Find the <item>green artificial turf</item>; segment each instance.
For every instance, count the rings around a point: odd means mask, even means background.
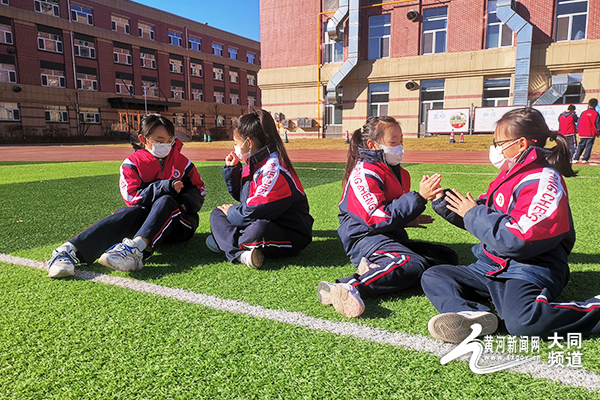
[[[0,269],[0,298],[8,312],[0,317],[0,397],[11,398],[195,398],[199,390],[204,398],[496,398],[503,392],[513,398],[589,398],[580,391],[515,374],[497,373],[484,377],[473,375],[464,362],[441,366],[437,358],[410,351],[360,341],[253,318],[214,311],[205,308],[74,279],[49,281],[44,272],[1,264]],[[200,216],[200,225],[193,239],[186,243],[163,246],[138,273],[119,273],[94,264],[85,269],[238,300],[274,309],[284,309],[335,321],[348,320],[317,301],[316,286],[320,280],[332,281],[353,272],[336,233],[343,164],[295,164],[306,191],[315,221],[313,243],[297,257],[267,261],[263,270],[252,270],[207,250],[203,242],[209,233],[209,214],[217,205],[234,202],[227,192],[221,173],[221,163],[199,162],[195,163],[206,184],[208,194]],[[103,217],[124,205],[118,191],[118,162],[56,163],[0,163],[0,252],[40,260],[49,259],[52,249]],[[560,300],[584,300],[600,293],[600,262],[595,234],[600,218],[594,205],[600,188],[600,168],[580,168],[580,177],[566,180],[578,239],[571,257],[572,278]],[[396,295],[366,300],[366,311],[356,322],[395,331],[427,335],[427,320],[437,313],[419,288]],[[490,166],[438,165],[404,165],[412,174],[412,188],[416,190],[421,175],[442,172],[444,186],[480,195],[498,172]],[[427,229],[409,229],[410,238],[447,244],[456,250],[465,264],[474,261],[469,249],[477,240],[439,218]],[[600,372],[600,340],[585,339],[581,364],[593,371]],[[93,341],[77,342],[78,333]],[[61,346],[63,336],[68,338],[68,346]],[[220,382],[213,388],[210,384],[212,378]],[[237,341],[229,347],[232,334]],[[63,384],[51,385],[56,378]],[[205,366],[204,358],[214,361]],[[427,213],[436,216],[428,205]]]

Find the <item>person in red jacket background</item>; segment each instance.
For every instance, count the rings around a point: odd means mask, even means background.
[[[52,258],[46,264],[49,277],[54,278],[73,276],[80,259],[86,263],[91,264],[100,256],[99,263],[107,267],[122,271],[134,271],[143,268],[142,259],[149,257],[160,243],[185,241],[192,238],[199,224],[198,212],[202,207],[206,193],[204,184],[194,164],[181,154],[182,143],[173,137],[175,133],[173,123],[157,113],[143,117],[138,138],[145,148],[135,152],[122,163],[120,170],[120,191],[126,206],[88,228],[53,251]]]
[[[581,114],[579,121],[579,146],[573,158],[573,163],[577,163],[583,153],[582,163],[587,164],[591,156],[591,152],[595,141],[596,136],[600,136],[600,116],[594,108],[598,105],[598,101],[596,98],[592,98],[588,103],[588,109]]]
[[[573,105],[569,105],[567,111],[560,114],[558,118],[559,122],[559,129],[558,133],[565,137],[569,145],[571,156],[575,155],[577,143],[576,138],[578,117],[575,111],[576,107]]]

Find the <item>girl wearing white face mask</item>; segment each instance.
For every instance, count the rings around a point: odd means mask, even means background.
[[[569,145],[564,137],[549,130],[541,113],[533,108],[519,108],[506,113],[497,124],[490,159],[501,171],[485,193],[475,200],[468,192],[466,196],[455,189],[445,191],[445,195],[433,203],[434,210],[450,222],[472,233],[481,242],[471,250],[478,260],[469,266],[436,266],[426,271],[421,280],[425,293],[440,314],[431,318],[428,328],[432,336],[447,342],[460,343],[471,334],[471,325],[478,324],[482,327],[480,335],[492,335],[498,326],[498,318],[486,304],[491,300],[500,318],[504,320],[508,333],[515,336],[538,336],[545,338],[555,333],[561,335],[578,332],[588,334],[600,334],[600,300],[596,297],[582,303],[560,303],[554,301],[562,292],[569,279],[568,256],[575,242],[575,235],[564,177],[576,176],[571,166]]]
[[[424,176],[419,185],[419,191],[410,191],[410,174],[400,166],[404,151],[402,130],[396,120],[390,117],[371,117],[364,126],[353,133],[343,182],[344,190],[340,204],[338,233],[346,251],[357,271],[349,277],[337,279],[335,283],[323,281],[318,284],[318,298],[324,304],[333,305],[336,310],[347,317],[357,317],[365,310],[363,298],[398,292],[417,284],[423,272],[432,265],[443,263],[458,263],[458,256],[454,251],[444,246],[409,240],[405,227],[426,228],[433,220],[430,216],[422,214],[428,201],[433,199],[442,192],[440,175]]]
[[[312,240],[312,229],[313,219],[309,212],[308,202],[302,186],[289,158],[271,115],[263,109],[241,116],[233,127],[234,150],[226,157],[223,175],[230,193],[240,204],[225,204],[216,208],[211,215],[210,222],[212,234],[206,240],[207,247],[214,252],[223,253],[231,262],[240,262],[252,268],[261,268],[265,258],[290,256],[296,254],[307,246]]]
[[[177,242],[189,240],[194,234],[199,223],[198,212],[203,204],[205,193],[204,183],[195,167],[181,152],[182,143],[174,139],[174,127],[171,121],[158,114],[151,114],[143,119],[140,127],[139,140],[144,145],[144,149],[137,151],[125,160],[120,169],[120,186],[121,194],[127,206],[120,209],[92,226],[54,250],[52,258],[47,264],[49,277],[58,278],[74,275],[76,266],[80,259],[90,264],[99,258],[98,262],[107,267],[122,271],[136,271],[143,267],[143,259],[150,257],[156,247],[163,242]]]

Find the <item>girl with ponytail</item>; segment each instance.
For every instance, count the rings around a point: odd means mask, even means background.
[[[490,162],[502,171],[490,185],[486,193],[475,199],[468,193],[464,195],[455,189],[443,191],[445,195],[433,202],[434,210],[450,222],[468,231],[481,241],[472,250],[478,261],[468,266],[437,266],[425,271],[421,280],[424,292],[440,313],[431,319],[428,327],[432,336],[447,342],[460,343],[472,334],[471,326],[477,326],[478,335],[490,335],[497,329],[498,319],[487,305],[490,299],[510,334],[516,336],[539,336],[545,338],[555,334],[580,333],[587,335],[600,334],[600,299],[596,297],[581,303],[561,303],[554,300],[561,294],[569,279],[568,257],[575,243],[575,234],[564,177],[576,176],[571,167],[569,146],[565,138],[549,130],[541,113],[533,108],[518,108],[507,113],[497,122],[493,144],[490,148]]]
[[[357,317],[365,310],[363,298],[389,293],[397,293],[418,283],[423,271],[435,264],[458,263],[458,256],[454,251],[444,246],[409,240],[405,227],[426,228],[433,220],[429,215],[422,215],[427,202],[441,194],[440,175],[424,176],[419,185],[419,191],[410,191],[410,174],[399,165],[404,154],[402,129],[393,117],[370,117],[364,126],[353,133],[348,153],[348,158],[343,180],[344,192],[340,205],[338,234],[349,257],[357,272],[346,278],[338,279],[333,283],[323,281],[318,284],[318,297],[323,304],[332,305],[338,312],[347,317]]]
[[[216,208],[211,214],[210,223],[212,234],[206,240],[207,247],[214,252],[223,253],[231,262],[238,261],[252,268],[261,268],[265,257],[282,257],[296,254],[307,246],[312,240],[312,229],[313,219],[309,212],[308,202],[301,183],[288,156],[273,119],[269,113],[263,110],[258,110],[242,116],[234,124],[233,136],[235,147],[226,158],[223,174],[229,192],[240,204],[225,204]]]

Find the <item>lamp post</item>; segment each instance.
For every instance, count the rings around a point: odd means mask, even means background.
[[[145,111],[145,115],[148,115],[147,102],[147,93],[148,89],[152,87],[156,87],[156,83],[152,83],[148,86],[144,85],[144,97]]]

